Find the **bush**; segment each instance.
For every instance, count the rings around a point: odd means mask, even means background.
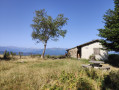
[[[13,59],[13,56],[17,55],[15,54],[17,53],[10,52],[10,53]]]
[[[108,56],[108,60],[106,60],[106,62],[114,66],[115,66],[119,67],[119,55],[117,54],[111,54]]]
[[[76,86],[76,90],[95,90],[93,84],[91,84],[87,78],[79,78],[79,79]]]
[[[10,53],[6,51],[5,51],[3,55],[4,60],[5,59],[9,59],[10,57]]]
[[[60,59],[66,58],[67,57],[63,55],[59,55],[59,56],[56,57]]]
[[[99,78],[97,71],[93,69],[85,69],[85,71],[88,77],[92,78],[90,79],[95,79],[95,80]]]
[[[113,72],[115,71],[112,71],[108,74],[110,75],[106,75],[103,82],[102,83],[103,86],[102,87],[103,90],[106,90],[104,89],[109,90],[107,89],[112,90],[119,90],[119,71]]]
[[[72,90],[74,88],[77,90],[94,90],[93,84],[91,83],[90,83],[89,79],[84,77],[80,77],[80,74],[77,78],[76,75],[73,73],[68,73],[64,71],[61,73],[61,75],[59,79],[62,83],[66,83],[69,85],[65,88],[67,88],[67,90]]]
[[[62,59],[66,57],[67,56],[62,55],[56,56],[52,55],[54,56],[46,55],[45,56],[46,58],[57,59]]]
[[[51,56],[49,55],[45,55],[46,58],[51,58]]]
[[[91,55],[90,55],[89,59],[92,60],[96,60],[95,57],[95,55],[93,54]]]

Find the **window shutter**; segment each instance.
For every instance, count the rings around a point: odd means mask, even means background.
[[[99,55],[100,53],[100,49],[98,48],[94,48],[94,55]]]

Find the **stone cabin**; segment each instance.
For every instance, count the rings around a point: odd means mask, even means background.
[[[104,48],[101,44],[98,39],[96,40],[94,40],[83,44],[75,47],[73,48],[67,49],[66,52],[67,50],[67,55],[74,58],[80,59],[81,58],[88,59],[91,57],[89,56],[94,56],[95,58],[95,59],[99,60],[103,60],[107,59],[108,55],[108,51],[103,49]]]

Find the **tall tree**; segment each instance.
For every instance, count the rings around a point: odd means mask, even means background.
[[[114,5],[115,3],[114,10],[109,9],[104,16],[104,18],[103,18],[105,22],[104,21],[105,24],[104,29],[98,29],[99,31],[99,36],[102,37],[101,41],[102,45],[104,45],[105,46],[107,50],[119,52],[119,0],[114,0]]]
[[[47,11],[46,13],[45,9],[40,10],[36,11],[35,12],[36,16],[34,17],[33,22],[35,23],[31,24],[31,25],[33,29],[32,36],[33,39],[37,41],[38,44],[40,41],[44,44],[44,48],[41,58],[44,58],[44,54],[45,54],[46,47],[48,40],[52,40],[57,41],[59,37],[60,36],[65,37],[65,35],[67,31],[68,30],[62,30],[62,28],[66,23],[67,25],[67,22],[68,18],[64,17],[64,16],[63,14],[59,14],[54,20],[51,16],[47,15]]]

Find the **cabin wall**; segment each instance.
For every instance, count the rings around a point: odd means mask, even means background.
[[[89,58],[93,53],[94,55],[94,48],[103,48],[103,47],[99,42],[95,42],[95,43],[90,44],[82,47],[81,50],[82,57],[81,58],[89,59]],[[105,50],[100,49],[100,54],[99,55],[95,55],[95,58],[99,60],[103,60],[107,59],[108,55],[108,52]]]
[[[68,51],[68,56],[72,57],[73,58],[77,58],[77,49],[78,51],[77,47],[69,50]]]

